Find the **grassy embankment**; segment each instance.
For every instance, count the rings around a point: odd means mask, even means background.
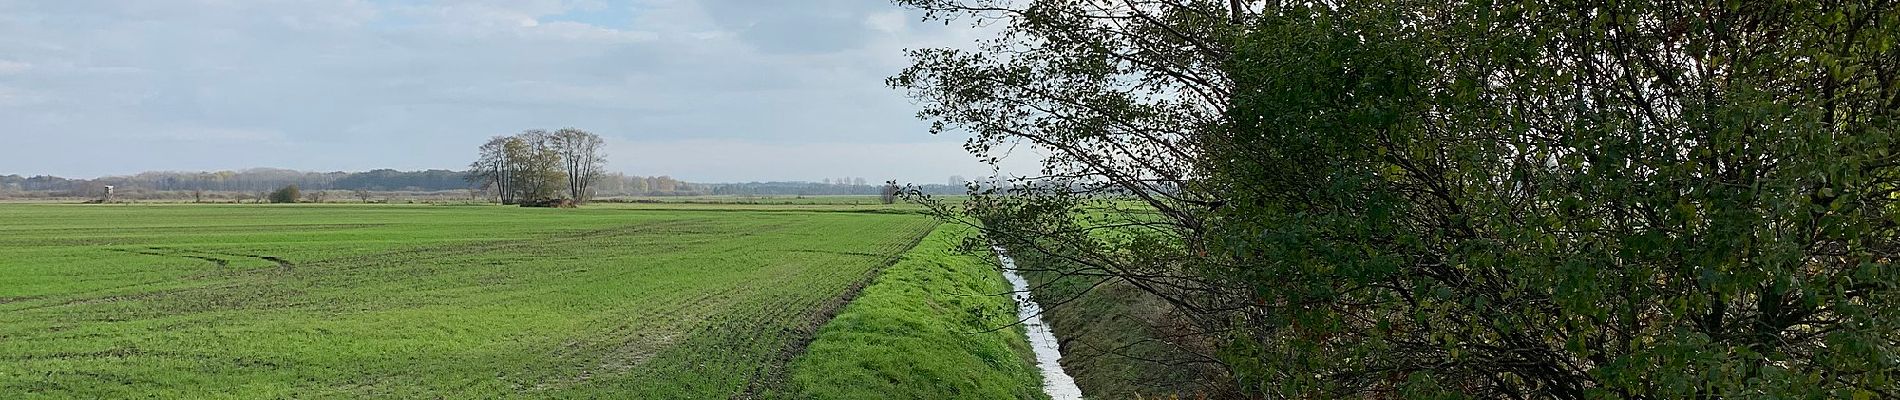
[[[1016,325],[1015,304],[1006,294],[1011,290],[990,259],[960,252],[956,248],[971,229],[944,224],[884,272],[832,321],[821,329],[805,355],[794,361],[787,392],[779,395],[789,398],[852,399],[1045,399],[1040,377],[1021,327]]]
[[[1196,398],[1205,392],[1202,380],[1219,374],[1202,361],[1181,348],[1168,330],[1180,323],[1168,317],[1169,303],[1123,282],[1111,281],[1096,285],[1101,278],[1063,275],[1059,272],[1041,269],[1064,269],[1063,262],[1024,251],[1013,254],[1030,285],[1034,299],[1045,307],[1042,318],[1051,328],[1061,344],[1063,366],[1087,397],[1097,399],[1152,398]]]

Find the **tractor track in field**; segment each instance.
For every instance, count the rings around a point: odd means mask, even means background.
[[[586,341],[571,341],[556,349],[548,358],[555,360],[581,359],[591,352],[604,350],[606,355],[589,362],[594,365],[582,369],[572,377],[533,377],[531,382],[516,382],[516,386],[524,390],[539,391],[562,390],[585,384],[599,376],[609,376],[633,370],[692,334],[699,327],[691,327],[677,321],[705,320],[720,311],[717,307],[706,307],[706,305],[742,292],[746,287],[742,285],[732,285],[716,291],[706,291],[680,301],[672,302],[658,308],[645,310],[633,315],[615,317],[628,320],[662,317],[670,321],[655,333],[652,327],[637,327],[623,321],[614,328]]]
[[[774,219],[736,229],[726,222],[683,218],[624,221],[566,230],[468,230],[465,234],[400,243],[342,244],[331,253],[324,243],[257,244],[257,248],[203,242],[109,244],[91,249],[125,254],[124,266],[146,273],[198,272],[163,286],[131,285],[109,292],[94,290],[53,297],[0,298],[0,306],[31,306],[21,310],[58,308],[79,323],[130,321],[160,317],[179,318],[175,324],[209,324],[225,321],[207,311],[309,312],[328,316],[365,310],[358,297],[330,296],[344,291],[328,289],[367,282],[378,285],[440,273],[452,280],[424,288],[458,296],[468,289],[517,290],[507,274],[560,273],[633,264],[648,251],[669,255],[681,249],[722,254],[713,260],[730,264],[663,264],[690,273],[727,268],[747,276],[717,280],[686,281],[665,304],[645,310],[633,303],[565,303],[575,315],[599,315],[606,335],[586,337],[535,353],[565,365],[549,374],[538,367],[498,376],[522,396],[541,391],[560,394],[615,387],[643,389],[627,383],[679,382],[709,398],[757,399],[778,396],[791,380],[791,363],[807,353],[818,332],[932,232],[923,222],[840,223],[829,219],[807,224],[770,224]],[[291,357],[279,360],[114,348],[103,351],[64,351],[30,355],[37,361],[107,362],[138,358],[178,360],[265,370],[296,368]],[[828,235],[866,226],[893,229],[888,233],[859,239],[800,242],[804,235]],[[48,384],[94,381],[118,385],[148,385],[134,377],[101,375],[70,378]],[[461,305],[400,296],[376,305],[402,311],[422,305]],[[598,272],[543,281],[563,282],[623,275]],[[666,318],[658,327],[607,318],[608,314],[631,321]],[[508,267],[527,259],[533,269]],[[702,382],[662,379],[712,377]],[[373,382],[361,387],[409,384]]]
[[[847,287],[841,296],[824,303],[806,322],[798,325],[791,331],[792,337],[789,343],[774,356],[755,370],[744,391],[732,397],[734,399],[758,399],[782,386],[789,371],[786,367],[799,356],[805,353],[809,346],[816,338],[816,332],[832,319],[874,281],[882,268],[887,267],[895,262],[893,257],[893,261],[886,263]]]
[[[8,296],[4,297],[0,297],[0,305],[17,302],[36,300],[46,296]]]
[[[189,254],[180,254],[184,252],[182,251],[157,247],[150,247],[145,250],[125,249],[105,249],[108,251],[114,251],[126,253],[152,256],[169,257],[177,257],[194,259],[211,262],[216,266],[221,268],[226,267],[230,264],[229,260],[220,258]]]
[[[7,311],[28,311],[60,307],[108,303],[126,300],[135,300],[155,298],[185,292],[196,289],[168,289],[164,290],[93,297],[72,298],[62,302],[25,307]]]
[[[200,253],[213,254],[237,257],[253,258],[271,262],[276,264],[282,270],[288,271],[295,267],[295,264],[286,259],[275,256],[237,253],[208,251],[199,251]]]
[[[252,258],[271,262],[284,271],[289,271],[296,267],[294,263],[284,258],[275,256],[201,250],[195,250],[160,247],[147,247],[143,250],[131,249],[107,249],[105,250],[142,255],[187,258],[202,260],[212,263],[216,266],[221,268],[230,266],[231,260],[212,256],[213,255],[233,257]]]
[[[153,285],[165,282],[163,279],[158,281],[151,281],[108,287],[87,291],[80,294],[89,294],[118,291],[119,290]],[[33,305],[15,309],[9,309],[3,311],[27,311],[74,304],[96,298],[85,298],[70,298],[62,303]],[[38,295],[34,296],[11,297],[0,301],[0,305],[50,299],[56,299],[55,296]],[[112,297],[125,297],[131,295],[121,295],[117,296],[100,296],[97,298]]]
[[[848,286],[842,294],[821,305],[817,311],[809,316],[805,322],[796,326],[788,343],[772,358],[755,370],[744,390],[731,399],[760,399],[779,390],[785,382],[789,371],[788,366],[798,357],[806,352],[810,344],[815,340],[818,330],[833,319],[881,275],[882,271],[901,260],[911,250],[924,240],[935,227],[929,229],[924,229],[908,240],[899,248],[893,249],[882,263]]]
[[[383,223],[361,223],[357,224],[267,224],[199,226],[191,225],[162,226],[102,227],[56,227],[0,229],[0,233],[19,234],[57,233],[62,234],[97,233],[121,234],[130,233],[167,233],[188,230],[194,233],[250,233],[313,230],[354,229],[380,227],[390,225]]]
[[[874,257],[882,261],[837,287],[835,294],[811,303],[785,304],[768,313],[767,319],[787,318],[784,326],[765,328],[743,320],[728,320],[733,317],[750,318],[743,315],[725,315],[736,309],[747,308],[743,294],[756,291],[759,285],[775,285],[781,279],[762,277],[746,284],[732,285],[716,291],[702,293],[660,309],[646,310],[638,315],[664,315],[674,321],[700,321],[647,333],[624,324],[590,340],[566,344],[552,355],[556,359],[582,357],[591,352],[605,350],[609,355],[585,362],[589,365],[567,376],[530,377],[514,382],[518,390],[537,392],[565,390],[636,369],[646,361],[680,346],[747,347],[762,340],[774,342],[771,351],[733,363],[753,365],[747,378],[730,397],[734,399],[758,399],[773,394],[787,380],[789,364],[803,354],[816,337],[816,333],[875,280],[881,270],[894,264],[928,235],[931,229],[924,229],[915,237],[902,238],[880,248],[881,253],[798,249],[782,251],[838,256]],[[624,227],[575,235],[594,236],[606,231],[625,231]]]
[[[662,223],[638,223],[591,230],[559,232],[549,235],[525,239],[500,239],[436,246],[426,246],[376,253],[333,258],[307,262],[301,265],[312,267],[333,267],[343,264],[352,268],[326,268],[321,271],[339,272],[377,266],[396,265],[420,260],[471,255],[556,245],[685,225],[691,222],[681,220]],[[152,246],[136,249],[114,248],[105,251],[151,256],[194,259],[208,262],[222,269],[231,265],[231,260],[215,256],[254,258],[275,263],[279,272],[294,273],[298,264],[282,257],[274,256],[184,249]],[[159,298],[181,294],[231,288],[227,285],[169,289],[158,291],[101,296],[86,296],[55,303],[31,306],[13,310],[18,311],[116,302],[126,300]],[[26,301],[22,299],[6,302],[10,303]]]
[[[693,220],[672,220],[659,222],[644,222],[589,230],[557,232],[529,238],[504,238],[473,240],[469,242],[424,246],[381,252],[315,260],[304,263],[305,267],[330,267],[341,265],[360,268],[378,265],[398,264],[418,260],[447,258],[543,247],[554,247],[561,245],[674,227],[699,225]]]
[[[840,255],[859,256],[877,258],[884,258],[889,257],[889,255],[864,252],[840,251],[814,250],[810,249],[795,249],[788,252],[806,253],[823,254]]]

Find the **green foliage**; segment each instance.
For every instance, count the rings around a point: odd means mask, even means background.
[[[559,212],[514,207],[371,205],[131,205],[119,207],[0,204],[0,358],[0,392],[7,398],[609,398],[670,399],[731,398],[767,392],[785,378],[785,365],[842,303],[847,289],[870,281],[873,271],[909,249],[937,224],[924,216],[754,207],[748,210],[654,205],[637,212],[601,207]]]
[[[1248,329],[1223,353],[1252,391],[1283,394],[1596,398],[1619,397],[1845,397],[1864,392],[1891,398],[1900,370],[1895,255],[1896,122],[1900,92],[1889,72],[1900,67],[1900,54],[1886,44],[1900,32],[1900,9],[1887,5],[1732,4],[1687,11],[1675,4],[1633,2],[1583,6],[1542,2],[1446,4],[1359,2],[1336,6],[1295,6],[1258,20],[1229,65],[1238,91],[1229,110],[1233,128],[1206,136],[1211,172],[1199,189],[1226,194],[1226,205],[1211,216],[1209,276],[1246,289],[1255,316],[1240,322]]]
[[[794,362],[788,393],[783,397],[830,399],[1045,399],[1041,378],[1016,317],[1015,303],[1007,294],[1011,290],[987,255],[972,255],[957,248],[973,230],[948,224],[942,225],[895,264],[884,269],[873,285],[869,286],[848,307],[822,329],[806,354]]]
[[[563,166],[564,158],[557,145],[556,136],[544,130],[528,130],[516,135],[495,137],[480,147],[478,159],[470,165],[471,170],[468,179],[495,191],[498,200],[504,204],[562,198],[569,188],[568,175]]]
[[[504,147],[504,156],[510,159],[510,165],[517,166],[517,170],[508,175],[514,181],[508,186],[517,191],[516,198],[521,201],[561,198],[567,177],[561,168],[562,160],[560,153],[556,150],[552,140],[552,134],[541,130],[530,130],[522,133]]]
[[[1128,2],[1124,8],[1077,0],[987,1],[905,0],[935,16],[1000,22],[1002,36],[974,50],[928,49],[890,83],[911,90],[938,130],[969,130],[971,152],[993,163],[996,149],[1026,143],[1048,151],[1044,177],[978,190],[967,203],[928,205],[942,218],[983,220],[985,234],[1017,251],[1061,259],[1056,272],[1129,285],[1167,300],[1173,314],[1199,328],[1182,342],[1211,342],[1242,395],[1281,398],[1392,397],[1572,398],[1899,397],[1900,269],[1893,268],[1900,225],[1900,48],[1900,6],[1888,1],[1800,2],[1270,2]]]
[[[297,185],[288,185],[273,191],[269,194],[268,198],[271,203],[295,203],[302,197],[301,192]]]
[[[559,169],[563,175],[562,181],[566,184],[564,195],[577,203],[584,203],[594,195],[594,186],[605,174],[606,157],[602,152],[604,140],[593,133],[574,128],[562,128],[548,135],[548,147],[559,159]]]

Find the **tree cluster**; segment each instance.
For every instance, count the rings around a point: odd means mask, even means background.
[[[496,199],[504,204],[517,204],[525,202],[541,203],[553,199],[564,199],[579,203],[595,196],[594,185],[604,174],[605,159],[602,139],[597,135],[575,128],[565,128],[556,131],[528,130],[516,135],[497,136],[480,147],[478,159],[471,164],[468,179],[494,192]]]
[[[0,191],[67,193],[74,196],[90,196],[100,185],[112,185],[127,193],[157,191],[251,192],[272,190],[293,184],[313,190],[436,191],[464,189],[468,186],[465,172],[444,170],[404,171],[383,169],[361,172],[310,172],[264,168],[235,171],[190,172],[161,171],[146,172],[128,176],[111,176],[92,179],[75,179],[47,176],[0,175]]]
[[[1000,22],[1004,33],[976,50],[933,49],[914,52],[915,65],[890,80],[923,101],[922,118],[975,135],[966,147],[993,163],[997,150],[1025,143],[1051,153],[1038,183],[975,191],[968,202],[931,204],[938,215],[981,226],[990,239],[1042,258],[1067,275],[1129,285],[1162,297],[1197,333],[1177,340],[1192,362],[1212,367],[1210,394],[1237,397],[1725,398],[1729,397],[1900,398],[1900,268],[1900,203],[1900,5],[1889,1],[1763,2],[1259,2],[1234,0],[1126,1],[1037,0],[1022,2],[904,0],[938,18]]]

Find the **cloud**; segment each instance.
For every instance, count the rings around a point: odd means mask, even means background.
[[[766,143],[743,140],[686,140],[634,141],[617,140],[609,142],[607,149],[609,162],[618,169],[649,171],[643,175],[666,175],[689,181],[726,182],[765,180],[816,180],[843,177],[863,177],[870,181],[897,180],[901,183],[943,183],[951,176],[983,177],[992,176],[993,169],[965,153],[958,142],[878,143],[834,142],[798,143]],[[1035,170],[1035,154],[1025,151],[1004,160],[1005,174]],[[769,160],[777,178],[762,179],[757,172],[759,160]]]
[[[0,59],[0,75],[13,74],[20,73],[31,69],[33,65],[30,63],[19,61]]]
[[[906,20],[907,16],[900,11],[893,10],[881,12],[871,13],[864,18],[864,24],[871,29],[888,34],[896,34],[905,33],[907,26]]]
[[[758,150],[745,157],[710,155],[717,163],[671,154],[617,163],[627,173],[727,180],[814,179],[835,176],[874,176],[894,170],[891,161],[912,160],[890,176],[983,175],[952,138],[930,136],[913,116],[917,106],[881,81],[905,65],[902,49],[967,43],[981,32],[918,22],[917,14],[877,1],[630,0],[297,1],[293,0],[130,2],[0,0],[0,122],[0,139],[36,146],[0,146],[0,173],[90,176],[157,170],[267,166],[323,170],[459,167],[486,137],[533,128],[582,127],[619,141],[687,151],[692,143]],[[804,159],[805,153],[765,151],[788,147],[829,156],[823,163]],[[64,155],[77,152],[112,154],[75,161]],[[916,157],[855,156],[909,153]]]
[[[3,86],[0,86],[0,107],[23,107],[38,104],[45,101],[42,97],[16,89]]]
[[[169,127],[157,129],[143,129],[122,131],[109,136],[113,140],[153,143],[174,142],[200,146],[251,145],[262,143],[280,145],[287,144],[287,139],[282,133],[273,131],[218,128]]]

